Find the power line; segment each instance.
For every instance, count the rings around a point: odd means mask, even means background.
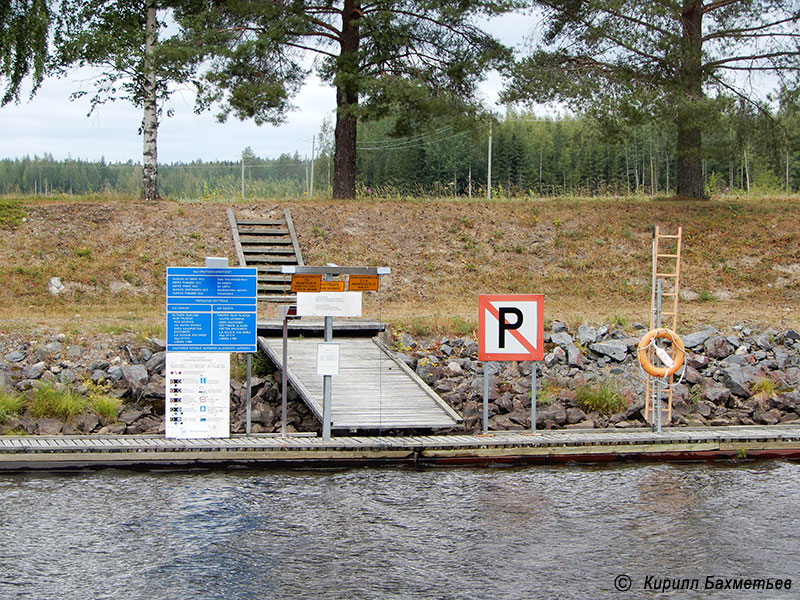
[[[383,146],[361,145],[357,145],[356,149],[365,151],[380,150],[387,150],[402,149],[420,147],[430,144],[448,140],[463,136],[469,132],[465,130],[451,135],[434,139],[423,139],[410,142],[405,142],[399,143],[393,146]]]

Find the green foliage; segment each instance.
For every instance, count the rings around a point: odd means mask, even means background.
[[[55,418],[66,422],[85,411],[88,405],[87,399],[68,390],[58,390],[49,385],[44,385],[35,389],[28,405],[29,413],[35,418]]]
[[[531,103],[563,102],[591,116],[607,135],[625,139],[629,128],[649,121],[675,140],[674,151],[683,167],[676,172],[677,194],[697,198],[706,194],[702,182],[702,134],[717,128],[716,105],[741,97],[741,105],[761,106],[768,90],[761,89],[748,93],[734,79],[738,73],[772,73],[779,82],[784,72],[796,72],[800,63],[793,40],[797,21],[796,2],[620,2],[616,0],[599,0],[595,2],[543,2],[548,13],[532,52],[516,64],[504,100]],[[741,136],[732,147],[740,151],[746,136]]]
[[[19,100],[20,85],[29,74],[33,77],[33,94],[41,83],[44,76],[47,57],[48,35],[51,23],[50,2],[46,0],[30,0],[24,1],[0,0],[0,79],[5,87],[0,105],[3,106],[14,100]]]
[[[21,426],[17,426],[9,430],[4,433],[5,436],[23,436],[27,435],[27,431]]]
[[[697,302],[713,302],[717,300],[712,291],[706,290],[702,290],[697,297]]]
[[[616,327],[623,328],[627,327],[628,323],[627,319],[623,316],[615,314],[611,321],[611,325]]]
[[[92,410],[100,417],[101,421],[105,425],[117,422],[118,414],[120,408],[118,399],[104,395],[92,397],[90,401]]]
[[[157,7],[162,3],[137,0],[64,0],[55,27],[53,67],[56,72],[64,75],[72,66],[93,66],[102,69],[102,74],[93,79],[94,93],[90,102],[91,110],[108,101],[122,99],[141,107],[147,99],[148,93],[145,74],[151,66],[157,81],[155,91],[157,99],[163,100],[169,97],[175,88],[171,84],[191,81],[199,52],[189,46],[182,45],[177,36],[155,41],[152,58],[146,59],[145,37],[148,4]],[[166,11],[160,11],[155,28],[162,29],[165,25]],[[84,89],[71,96],[75,98],[88,94]]]
[[[775,383],[771,379],[764,377],[752,383],[751,387],[751,391],[754,396],[762,400],[774,397],[776,395],[777,389]]]
[[[597,411],[603,414],[610,415],[619,412],[625,408],[625,404],[623,399],[618,390],[611,383],[603,381],[596,384],[581,386],[576,391],[576,398],[578,406],[586,412],[592,412]]]
[[[251,368],[252,370],[252,374],[258,377],[263,378],[270,376],[273,374],[276,368],[265,352],[259,348],[257,352],[253,355]]]
[[[240,119],[252,119],[257,123],[282,123],[310,71],[307,66],[311,62],[321,80],[337,88],[337,175],[333,183],[333,197],[351,197],[356,191],[356,155],[351,146],[356,141],[357,123],[393,115],[396,135],[413,133],[437,116],[447,113],[470,123],[482,109],[473,92],[486,69],[500,67],[510,60],[511,52],[473,23],[478,17],[499,12],[508,5],[502,1],[465,0],[457,3],[429,2],[382,2],[348,9],[340,3],[296,2],[243,2],[232,0],[215,4],[216,11],[206,10],[203,3],[190,4],[176,13],[189,45],[203,49],[212,56],[198,95],[200,107],[219,106],[218,118],[223,121],[231,114]]]
[[[0,392],[0,424],[10,421],[24,410],[25,404],[25,398],[19,394],[10,394],[6,392]]]
[[[554,381],[549,378],[543,378],[537,386],[536,401],[537,408],[538,406],[545,407],[551,405],[558,395],[561,389]]]
[[[0,229],[10,229],[20,224],[25,216],[26,212],[20,201],[9,199],[7,200],[0,200]]]
[[[703,397],[702,388],[698,383],[690,388],[689,401],[692,404],[697,404]]]

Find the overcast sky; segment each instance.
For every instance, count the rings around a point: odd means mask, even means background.
[[[70,94],[81,89],[91,91],[90,72],[81,71],[65,79],[47,79],[30,103],[25,95],[20,103],[0,108],[0,158],[18,158],[51,153],[56,159],[75,158],[94,160],[104,157],[107,162],[142,161],[142,138],[137,134],[143,113],[123,100],[101,105],[88,117],[90,94],[79,100],[69,101]],[[335,105],[335,90],[311,76],[293,103],[298,108],[289,114],[287,122],[280,126],[256,125],[251,121],[240,121],[232,117],[224,124],[217,123],[213,110],[199,115],[193,113],[194,97],[189,89],[176,91],[169,103],[176,113],[161,120],[158,139],[159,163],[184,162],[195,160],[237,160],[248,145],[260,157],[276,157],[283,153],[310,155],[312,137],[318,132],[326,115],[332,118]],[[534,24],[530,16],[509,15],[492,20],[485,28],[508,45],[519,47]],[[500,111],[495,99],[502,85],[500,75],[494,72],[481,87],[481,94],[486,104]]]

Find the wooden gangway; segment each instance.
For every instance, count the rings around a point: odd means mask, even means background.
[[[258,271],[257,291],[259,300],[268,302],[291,303],[295,301],[295,295],[290,293],[291,283],[289,275],[282,274],[281,267],[287,265],[304,265],[303,259],[289,209],[284,209],[282,219],[238,219],[229,207],[227,214],[239,265],[243,267],[256,267]]]
[[[403,361],[396,358],[390,350],[376,338],[351,336],[334,338],[340,346],[340,374],[332,378],[331,417],[331,429],[349,430],[422,429],[451,428],[462,424],[462,418],[418,377]],[[288,381],[321,421],[323,417],[323,377],[316,374],[317,339],[293,336],[288,339]],[[258,345],[277,366],[282,364],[282,338],[259,337]]]
[[[47,470],[120,467],[146,468],[249,467],[304,468],[373,464],[454,465],[495,463],[516,464],[595,462],[635,460],[662,461],[711,460],[747,460],[758,458],[800,459],[800,425],[667,428],[660,433],[645,429],[623,429],[542,431],[532,434],[521,431],[500,431],[485,435],[365,436],[333,437],[329,440],[298,434],[283,436],[268,434],[248,436],[238,435],[222,439],[166,439],[162,436],[144,435],[105,436],[97,435],[71,436],[0,436],[0,471]]]

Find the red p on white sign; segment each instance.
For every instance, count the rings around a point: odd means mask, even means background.
[[[529,294],[527,295],[479,295],[479,360],[528,360],[539,361],[543,359],[543,294]]]

